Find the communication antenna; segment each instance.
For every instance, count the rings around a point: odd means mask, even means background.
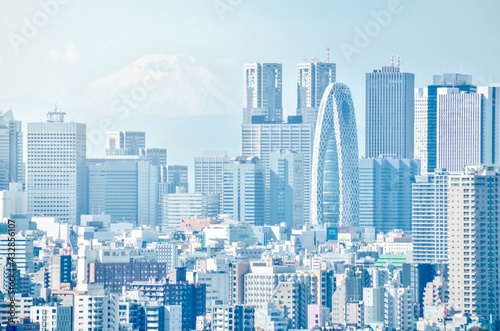
[[[330,48],[326,48],[327,53],[326,54],[326,59],[327,63],[329,63],[330,57]]]
[[[394,56],[395,55],[391,54],[391,58],[390,65],[392,67],[394,67]]]
[[[399,69],[400,65],[400,57],[401,56],[397,55],[397,66]]]

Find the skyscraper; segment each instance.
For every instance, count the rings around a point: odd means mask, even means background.
[[[205,152],[202,157],[195,157],[195,193],[208,194],[221,194],[223,191],[223,186],[224,172],[226,167],[229,163],[229,158],[225,152]]]
[[[448,263],[448,172],[439,170],[434,173],[416,177],[416,181],[412,186],[412,229],[413,251],[413,259],[415,263]]]
[[[458,89],[460,93],[475,93],[477,89],[472,83],[472,76],[459,74],[444,74],[442,75],[434,75],[433,80],[433,84],[425,88],[415,88],[415,95],[414,135],[414,158],[421,160],[421,169],[422,173],[433,172],[437,165],[437,121],[438,115],[437,100],[438,88],[445,87],[453,87]]]
[[[266,179],[265,216],[266,222],[273,222],[270,217],[270,179],[269,174],[271,153],[285,149],[294,151],[302,154],[304,165],[304,181],[303,185],[304,193],[304,218],[309,220],[311,171],[312,147],[312,143],[314,134],[312,125],[308,124],[243,124],[241,134],[241,148],[242,156],[250,157],[257,156],[266,168]]]
[[[263,122],[282,122],[282,65],[275,63],[249,63],[244,65],[244,97],[243,124],[252,124],[252,116],[260,116]]]
[[[3,113],[0,113],[0,190],[9,190],[9,183],[15,182],[25,184],[25,165],[23,161],[23,138],[21,122],[14,120],[12,110],[9,110]]]
[[[168,165],[166,169],[167,171],[167,179],[168,193],[188,193],[188,166],[182,165]]]
[[[376,232],[382,232],[386,233],[395,229],[400,229],[404,231],[411,231],[411,191],[411,187],[414,180],[415,176],[419,174],[420,162],[417,160],[401,159],[379,158],[377,159],[360,159],[359,164],[359,225],[365,227],[374,227]]]
[[[302,154],[289,150],[282,150],[271,153],[270,180],[270,203],[271,219],[276,224],[286,223],[288,228],[297,229],[303,225],[304,221],[304,163]]]
[[[47,114],[47,122],[33,123],[28,123],[28,158],[27,175],[28,213],[33,216],[43,216],[54,217],[61,221],[75,224],[79,223],[79,216],[86,212],[86,163],[86,125],[72,122],[64,122],[64,113],[56,110]]]
[[[258,157],[246,157],[241,156],[231,158],[230,162],[224,175],[224,190],[221,205],[223,214],[231,215],[234,220],[241,222],[245,222],[257,226],[264,225],[264,204],[265,174],[266,168],[260,161]]]
[[[346,85],[341,83],[331,83],[326,90],[320,106],[314,140],[312,163],[311,200],[311,223],[316,224],[330,223],[340,226],[357,226],[359,219],[359,183],[358,164],[359,160],[355,114],[350,91]]]
[[[500,205],[500,168],[491,166],[467,166],[462,174],[450,175],[449,201],[449,303],[459,311],[480,317],[487,321],[500,322],[500,282],[498,276],[500,272],[500,266],[498,262],[500,257],[499,237],[500,233],[500,213],[498,209]]]
[[[317,115],[321,100],[325,90],[329,84],[335,82],[336,78],[336,63],[310,62],[312,63],[299,63],[297,66],[297,115],[303,116],[303,123],[315,125],[316,123]]]
[[[451,172],[461,172],[466,165],[483,164],[493,163],[495,156],[494,146],[499,143],[493,140],[499,135],[494,131],[499,129],[495,112],[494,114],[492,106],[496,103],[489,101],[486,95],[488,88],[481,88],[479,93],[462,91],[456,87],[437,88],[437,107],[438,111],[437,124],[437,167],[445,169]]]
[[[90,158],[87,160],[88,170],[89,204],[89,213],[105,213],[111,216],[113,221],[125,221],[140,225],[156,225],[159,216],[158,209],[158,194],[159,167],[151,164],[145,157],[131,156],[110,156]]]
[[[371,73],[366,73],[366,122],[365,153],[367,158],[390,157],[400,159],[413,159],[414,129],[414,74],[400,72],[399,66],[392,66],[383,66],[381,70],[375,70]]]
[[[143,156],[150,161],[151,164],[157,166],[166,166],[167,162],[167,150],[163,148],[141,148],[139,151],[139,155]]]
[[[107,141],[106,146],[106,155],[139,155],[141,148],[145,148],[145,132],[133,131],[108,131],[106,134]]]

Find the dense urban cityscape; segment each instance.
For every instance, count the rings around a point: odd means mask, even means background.
[[[221,150],[210,135],[203,141],[206,151],[201,153],[185,148],[191,163],[172,162],[170,148],[181,143],[194,132],[180,133],[170,145],[160,144],[143,125],[120,127],[120,122],[101,126],[104,148],[101,152],[90,111],[87,121],[74,120],[75,109],[55,100],[51,109],[41,103],[33,120],[21,121],[15,106],[0,110],[0,330],[73,331],[243,331],[328,330],[419,331],[500,330],[500,85],[488,80],[479,85],[467,71],[444,69],[429,76],[408,69],[401,57],[388,49],[386,62],[368,61],[371,70],[356,79],[364,82],[364,91],[348,83],[341,55],[349,62],[363,49],[356,38],[374,39],[373,26],[383,29],[404,10],[399,1],[390,1],[383,10],[374,11],[364,30],[356,29],[353,43],[340,43],[341,54],[322,50],[327,56],[296,60],[296,69],[278,61],[262,62],[267,53],[238,67],[243,102],[238,107],[239,153]],[[181,60],[161,54],[148,55],[128,66],[124,75],[106,76],[110,85],[119,84],[125,75],[134,76],[134,85],[108,102],[115,114],[139,109],[165,91],[156,87]],[[32,40],[22,34],[39,24],[36,11],[32,23],[27,19],[21,33],[7,35],[16,53]],[[174,108],[194,95],[179,72],[166,100],[186,91]],[[224,22],[243,1],[213,1],[216,16]],[[43,0],[40,11],[53,18],[68,3],[62,0]],[[222,100],[214,78],[198,68],[214,87],[210,90],[201,81],[198,87],[207,100],[214,93]],[[297,86],[293,112],[285,104],[292,97],[283,86]],[[364,100],[363,118],[356,106],[356,98]],[[77,58],[76,49],[70,50],[64,56]],[[211,101],[202,107],[217,108],[221,105]],[[103,80],[94,85],[105,93]]]

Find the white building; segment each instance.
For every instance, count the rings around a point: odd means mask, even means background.
[[[385,288],[384,317],[384,326],[390,330],[404,330],[408,329],[412,331],[414,322],[414,301],[411,289],[399,287],[398,285],[392,283]]]
[[[205,152],[202,157],[195,157],[195,193],[202,194],[223,194],[223,185],[224,175],[226,167],[229,163],[229,158],[225,152]]]
[[[449,199],[449,293],[450,297],[449,302],[456,310],[488,320],[496,321],[500,320],[500,285],[498,277],[500,273],[500,266],[498,262],[500,257],[499,241],[500,233],[500,213],[498,209],[500,205],[500,168],[491,166],[468,166],[463,173],[450,176]]]
[[[38,216],[55,217],[60,221],[75,224],[79,223],[79,216],[86,211],[86,166],[85,162],[86,156],[86,125],[72,122],[64,122],[64,113],[56,110],[48,113],[47,122],[28,123],[28,139],[27,144],[28,148],[27,177],[28,209],[30,216]]]
[[[267,302],[260,307],[255,309],[255,323],[254,321],[255,328],[264,331],[284,331],[288,330],[288,319],[284,317],[283,312],[279,309],[271,302]]]
[[[73,311],[73,331],[82,331],[90,329],[94,330],[111,331],[119,331],[119,299],[115,294],[105,293],[101,294],[79,294],[74,296]]]
[[[14,120],[12,110],[9,110],[0,114],[0,190],[5,190],[9,189],[9,183],[18,183],[25,184],[25,165],[23,161],[23,135],[21,122]]]
[[[163,214],[162,227],[170,229],[178,229],[182,219],[207,218],[217,216],[219,207],[219,200],[217,195],[206,195],[195,193],[172,193],[170,194],[165,194],[163,198]]]
[[[174,244],[167,244],[157,243],[154,245],[156,256],[156,262],[167,263],[167,270],[174,269],[178,266],[178,246]]]
[[[206,284],[206,309],[209,311],[213,304],[220,304],[224,305],[228,303],[229,293],[229,274],[226,272],[200,271],[193,272],[193,277],[192,282]]]
[[[106,134],[106,155],[139,155],[141,149],[145,148],[145,132],[133,131],[107,131]]]
[[[72,306],[66,306],[52,305],[50,306],[32,306],[31,309],[30,320],[35,323],[40,323],[40,330],[48,331],[71,330],[72,328]]]
[[[412,186],[412,228],[413,250],[413,261],[416,263],[448,263],[448,172],[439,170],[434,173],[429,173],[424,176],[417,176],[416,181]]]
[[[33,272],[33,238],[29,237],[19,234],[15,235],[15,262],[18,269],[25,273]],[[8,256],[9,248],[9,244],[8,246],[10,236],[7,234],[0,234],[0,256]]]

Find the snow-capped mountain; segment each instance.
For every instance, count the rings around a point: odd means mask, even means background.
[[[208,115],[215,115],[239,112],[241,108],[236,105],[233,89],[223,85],[217,77],[205,68],[197,64],[194,58],[187,55],[168,55],[157,54],[145,56],[116,72],[112,73],[93,83],[88,87],[83,95],[88,110],[124,119],[128,117],[146,113],[150,115],[160,115],[168,117]]]

